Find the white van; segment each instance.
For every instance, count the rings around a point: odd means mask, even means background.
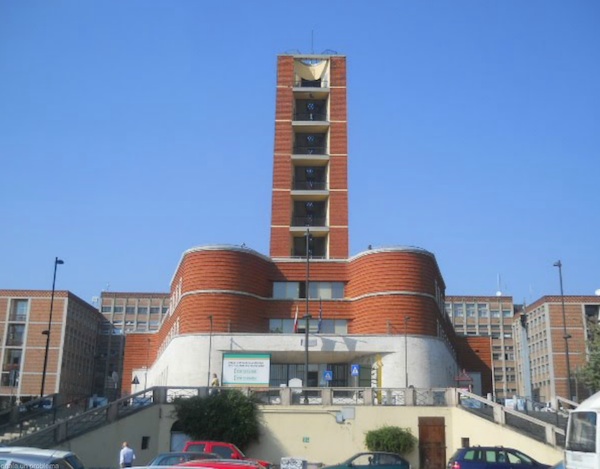
[[[600,392],[586,399],[575,409],[570,412],[568,420],[565,450],[565,465],[566,469],[600,469]]]

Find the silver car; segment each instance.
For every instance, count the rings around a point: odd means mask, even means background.
[[[0,454],[0,466],[4,469],[29,469],[33,468],[38,469],[75,469],[63,458],[46,455],[23,453],[19,452],[9,453],[5,452]]]

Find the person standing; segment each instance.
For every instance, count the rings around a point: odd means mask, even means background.
[[[132,467],[133,462],[135,459],[135,454],[133,450],[129,446],[126,441],[122,443],[122,448],[120,451],[120,468]]]
[[[216,373],[213,373],[213,376],[210,384],[211,388],[215,388],[215,389],[211,389],[209,392],[210,395],[214,395],[214,394],[218,393],[218,389],[216,389],[217,388],[220,386],[220,383]]]

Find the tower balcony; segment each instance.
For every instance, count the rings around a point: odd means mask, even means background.
[[[329,81],[326,79],[320,79],[310,80],[299,77],[296,77],[294,81],[294,92],[303,93],[321,93],[329,91]]]
[[[317,227],[327,227],[327,218],[324,216],[316,216],[306,215],[304,216],[293,216],[291,226],[294,227],[310,228]]]
[[[327,149],[325,145],[321,144],[322,145],[294,145],[293,152],[296,155],[319,155],[323,156],[328,154]]]
[[[292,186],[292,191],[327,191],[328,189],[326,181],[300,180],[294,180]]]
[[[314,123],[324,122],[328,124],[328,116],[326,110],[311,111],[309,110],[301,110],[299,111],[295,111],[293,118],[294,123],[305,122],[316,122]]]
[[[313,131],[310,129],[301,129],[304,131],[297,131],[294,133],[293,154],[300,155],[326,155],[328,150],[327,146],[328,140],[326,131]]]

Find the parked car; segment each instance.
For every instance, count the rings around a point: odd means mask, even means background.
[[[218,459],[221,457],[215,453],[195,452],[164,452],[159,454],[146,465],[149,466],[170,466],[193,460],[202,459],[200,460],[214,459]]]
[[[185,445],[183,449],[184,452],[204,452],[215,453],[225,459],[255,461],[267,469],[271,466],[271,462],[246,457],[242,451],[233,444],[231,443],[215,441],[188,441]]]
[[[448,461],[447,469],[526,469],[549,469],[550,465],[541,463],[522,452],[516,449],[499,446],[472,446],[458,449]]]
[[[64,458],[43,454],[35,454],[20,452],[2,452],[0,455],[0,468],[24,468],[47,469],[75,469]]]
[[[224,459],[213,459],[211,460],[192,460],[177,465],[174,469],[182,467],[188,467],[210,469],[264,469],[264,466],[255,460]]]
[[[376,467],[378,469],[410,469],[411,465],[405,458],[398,454],[389,452],[373,451],[375,452],[362,452],[353,456],[349,459],[339,464],[328,466],[322,469],[346,469],[350,467],[354,469],[367,469]]]
[[[68,464],[69,468],[76,469],[85,469],[84,465],[80,458],[74,452],[51,449],[45,449],[33,447],[2,446],[0,449],[0,458],[4,458],[6,454],[16,455],[17,454],[30,455],[44,457],[59,461],[57,464],[60,464],[60,460],[64,460]],[[0,463],[0,468],[7,468],[10,466]]]

